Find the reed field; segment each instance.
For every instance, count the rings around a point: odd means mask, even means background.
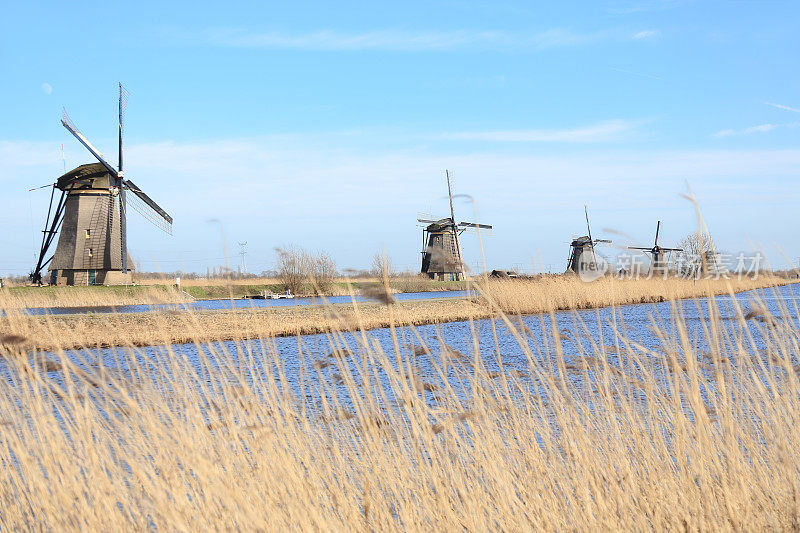
[[[0,289],[0,308],[15,310],[30,308],[69,307],[102,307],[147,304],[155,305],[176,303],[186,303],[194,300],[191,296],[179,290],[173,285],[154,285],[150,286],[62,286],[40,287],[16,287]]]
[[[496,317],[514,338],[514,348],[475,337],[472,351],[453,348],[444,334],[426,341],[413,327],[393,325],[388,346],[378,343],[356,320],[340,317],[340,307],[323,308],[339,326],[328,330],[331,353],[314,355],[299,336],[300,361],[287,361],[270,337],[226,346],[208,343],[195,361],[169,345],[150,352],[120,351],[112,360],[93,351],[44,353],[26,348],[35,340],[20,333],[4,333],[0,340],[4,378],[0,386],[0,518],[6,529],[313,530],[600,530],[796,530],[800,524],[798,499],[800,418],[797,301],[785,301],[772,313],[767,303],[753,300],[747,309],[719,310],[713,299],[696,303],[707,318],[693,328],[675,303],[669,321],[650,325],[657,346],[646,347],[626,334],[626,325],[614,320],[612,336],[598,340],[579,320],[572,332],[552,327],[554,306],[538,317],[539,328],[522,326],[499,308],[538,301],[530,294],[515,300],[503,286],[494,292]],[[569,303],[595,302],[611,289],[599,286],[584,299]],[[489,366],[516,352],[518,364]],[[156,316],[150,343],[161,343]],[[722,285],[703,284],[708,295],[722,291]],[[682,293],[678,288],[662,295],[669,301]],[[613,294],[632,298],[633,291],[615,289]],[[35,335],[59,335],[41,329]],[[385,306],[398,319],[401,311]]]

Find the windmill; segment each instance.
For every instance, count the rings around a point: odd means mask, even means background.
[[[125,178],[123,168],[123,149],[124,115],[128,92],[119,84],[119,123],[118,168],[114,168],[77,128],[64,109],[61,124],[97,159],[98,163],[84,164],[62,175],[53,185],[46,223],[37,264],[30,276],[32,283],[42,283],[42,269],[49,267],[51,283],[71,285],[113,284],[129,282],[130,261],[127,246],[127,211],[128,203],[145,218],[171,236],[172,218],[133,182]],[[49,259],[45,259],[57,233],[59,237],[55,252]],[[57,189],[62,193],[53,209]]]
[[[459,235],[469,228],[484,229],[492,229],[491,225],[463,222],[455,223],[452,188],[451,183],[452,173],[446,169],[446,176],[451,217],[437,220],[418,218],[418,222],[426,224],[423,230],[423,244],[421,273],[428,275],[431,279],[440,280],[458,281],[465,279],[465,273],[459,240]]]
[[[630,249],[643,251],[651,254],[651,276],[657,274],[667,275],[667,264],[664,260],[665,253],[676,251],[684,251],[680,248],[663,248],[658,245],[658,239],[660,228],[660,222],[658,220],[653,247],[627,247]]]
[[[567,271],[571,270],[577,273],[599,271],[599,266],[595,249],[595,245],[599,243],[611,243],[611,241],[606,239],[593,239],[592,236],[588,216],[588,209],[585,205],[585,213],[588,235],[575,238],[571,241],[567,267]]]

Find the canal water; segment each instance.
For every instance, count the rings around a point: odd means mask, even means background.
[[[392,383],[410,370],[417,384],[423,384],[425,401],[434,406],[441,390],[453,390],[460,398],[467,399],[474,384],[469,378],[478,359],[485,379],[496,379],[501,372],[513,377],[517,390],[534,389],[542,385],[533,370],[534,366],[554,374],[590,356],[614,366],[631,366],[624,344],[635,345],[636,357],[664,361],[664,353],[674,353],[680,363],[685,348],[673,343],[682,327],[695,357],[704,362],[710,383],[714,372],[709,353],[709,300],[701,299],[590,310],[557,312],[553,315],[533,315],[509,318],[511,324],[499,319],[397,328],[393,333],[390,329],[253,340],[136,348],[110,348],[67,352],[67,356],[84,367],[102,366],[122,375],[132,366],[164,369],[176,364],[187,365],[213,387],[240,385],[258,386],[272,380],[304,405],[317,406],[331,395],[346,405],[355,388],[348,375],[385,402],[395,402]],[[747,350],[756,354],[771,342],[767,318],[758,313],[743,323],[740,315],[763,308],[778,318],[794,332],[800,331],[797,303],[800,285],[796,284],[715,298],[712,313],[723,337],[735,334],[753,344]],[[592,370],[583,365],[567,377],[578,387],[593,387]],[[554,337],[561,337],[560,350],[555,349]],[[728,357],[737,352],[726,347]]]
[[[180,310],[199,311],[222,310],[256,308],[322,305],[326,302],[334,304],[357,302],[370,302],[368,298],[358,295],[352,296],[331,296],[323,298],[317,297],[301,297],[289,299],[228,299],[198,300],[190,303],[180,304],[153,304],[110,306],[65,307],[30,308],[24,310],[25,314],[36,315],[86,314],[93,313],[133,313],[170,310]],[[430,291],[432,292],[400,293],[394,295],[395,299],[402,301],[449,298],[463,298],[469,296],[470,291]]]

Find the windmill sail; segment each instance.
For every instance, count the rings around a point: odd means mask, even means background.
[[[446,177],[447,181],[450,210],[451,217],[450,218],[450,222],[452,227],[454,243],[454,252],[456,261],[461,262],[462,258],[460,243],[458,237],[458,229],[455,222],[453,199],[451,184],[452,174],[450,170],[446,170]]]
[[[127,273],[127,264],[128,260],[127,251],[127,210],[125,189],[121,187],[124,175],[123,166],[123,141],[124,119],[124,112],[127,101],[127,92],[120,82],[119,87],[119,111],[118,115],[119,121],[119,128],[118,159],[119,171],[116,186],[120,187],[119,194],[120,222],[120,230],[122,261],[122,269],[123,273]]]
[[[627,249],[640,250],[651,254],[651,274],[657,273],[659,272],[665,275],[667,274],[668,266],[663,260],[666,252],[667,253],[675,251],[677,252],[684,251],[680,248],[666,248],[658,245],[658,240],[660,229],[660,221],[658,221],[654,240],[654,245],[651,247],[637,247],[629,246]]]
[[[118,173],[116,169],[107,162],[99,152],[82,134],[71,120],[68,115],[65,109],[63,109],[61,123],[71,133],[84,145],[107,170],[112,173],[114,177],[117,177]]]
[[[593,263],[595,266],[597,262],[597,258],[594,246],[595,242],[593,241],[591,232],[590,227],[588,215],[588,206],[585,205],[585,216],[587,225],[587,229],[589,240],[589,246],[592,253],[592,257]]]
[[[130,180],[125,180],[124,184],[124,188],[130,191],[132,194],[129,198],[131,207],[153,224],[166,233],[172,235],[172,217],[157,204],[152,199]]]

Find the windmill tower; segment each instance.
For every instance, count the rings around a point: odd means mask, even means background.
[[[465,279],[465,269],[463,263],[459,237],[467,228],[492,229],[492,225],[462,222],[456,224],[455,220],[451,180],[452,173],[446,169],[446,176],[451,217],[438,220],[431,220],[418,218],[418,222],[428,225],[423,228],[422,273],[435,280],[458,281]]]
[[[129,282],[131,268],[127,246],[127,233],[126,224],[128,200],[134,209],[166,233],[171,234],[172,218],[148,196],[131,181],[123,176],[123,123],[127,93],[120,83],[119,108],[119,125],[118,168],[114,168],[77,129],[64,110],[61,122],[88,150],[99,163],[84,164],[62,175],[54,184],[37,264],[30,276],[32,283],[42,283],[42,270],[47,267],[50,272],[50,282],[59,285],[121,284]],[[59,237],[55,252],[49,259],[45,259],[57,233]],[[54,210],[56,190],[62,191]],[[129,198],[127,192],[133,193]]]
[[[667,253],[675,251],[684,251],[680,248],[663,248],[658,245],[658,239],[660,228],[660,222],[658,220],[653,247],[628,247],[629,249],[642,251],[651,254],[651,267],[650,274],[651,276],[658,275],[666,276],[668,269],[668,265],[665,259]]]
[[[595,251],[595,245],[599,243],[611,243],[611,240],[601,239],[593,239],[591,233],[588,215],[588,209],[585,205],[585,213],[588,235],[575,238],[571,241],[567,267],[567,271],[571,271],[578,273],[598,270],[598,260]]]

